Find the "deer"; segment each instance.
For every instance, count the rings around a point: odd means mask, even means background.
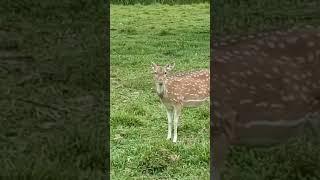
[[[211,81],[213,93],[211,97],[211,106],[212,116],[210,132],[213,141],[210,148],[213,152],[213,156],[210,160],[213,168],[211,172],[215,180],[221,180],[221,170],[223,169],[230,147],[242,145],[251,146],[264,146],[268,147],[286,142],[290,139],[304,135],[308,132],[318,132],[320,127],[320,38],[320,28],[316,28],[311,26],[296,28],[291,28],[284,30],[275,30],[238,37],[227,37],[218,42],[212,39],[211,44]]]
[[[156,92],[165,108],[167,113],[168,126],[167,135],[167,140],[172,139],[173,143],[177,143],[177,130],[179,123],[179,119],[181,112],[184,107],[195,107],[199,106],[204,103],[209,101],[210,87],[210,70],[200,70],[183,73],[170,74],[176,64],[167,64],[163,66],[158,65],[152,62],[152,68],[154,76],[154,80],[156,88]]]

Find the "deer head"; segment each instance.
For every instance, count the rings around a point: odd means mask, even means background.
[[[173,68],[174,68],[175,64],[169,65],[171,64],[164,65],[166,66],[161,66],[154,63],[152,63],[152,68],[154,76],[154,80],[156,84],[156,89],[158,94],[161,95],[164,93],[165,86],[165,82],[168,76],[168,75]]]

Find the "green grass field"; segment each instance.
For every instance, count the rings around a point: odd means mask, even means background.
[[[131,6],[114,6],[110,7],[112,12],[111,23],[111,86],[112,91],[111,98],[112,113],[111,118],[111,148],[112,164],[111,177],[115,179],[129,179],[134,177],[138,179],[208,179],[209,134],[208,127],[209,114],[205,106],[195,109],[189,109],[184,111],[182,119],[182,126],[179,132],[180,143],[175,145],[165,140],[166,134],[166,114],[154,92],[150,66],[150,62],[167,63],[176,62],[178,70],[184,70],[208,67],[209,44],[209,5],[189,5],[177,6],[157,5],[143,6],[139,5]],[[270,148],[234,147],[231,151],[224,173],[225,180],[237,180],[241,179],[250,180],[315,180],[320,178],[320,155],[319,142],[307,136]],[[227,2],[223,5],[224,27],[220,23],[215,31],[217,35],[230,34],[243,34],[269,30],[276,28],[308,24],[318,25],[320,21],[316,18],[319,11],[314,2],[305,4],[299,1],[277,1],[273,0],[247,3]]]
[[[63,179],[78,180],[106,178],[106,122],[106,85],[106,66],[105,49],[101,49],[105,43],[103,36],[106,22],[104,4],[99,1],[75,1],[63,0],[58,2],[49,0],[33,1],[24,0],[20,1],[0,1],[1,18],[0,25],[0,104],[1,108],[0,117],[0,179],[14,180],[18,179],[33,180]]]
[[[162,4],[174,5],[183,4],[187,4],[204,3],[208,3],[211,1],[207,0],[111,0],[111,3],[114,4],[129,5],[140,4],[144,5],[157,4],[155,3]]]
[[[175,62],[176,66],[175,71],[184,71],[195,69],[209,68],[209,19],[210,15],[209,4],[185,5],[154,5],[146,6],[139,5],[129,6],[111,5],[111,12],[111,138],[111,178],[115,180],[132,179],[209,179],[209,108],[208,103],[198,108],[184,109],[178,133],[178,145],[166,140],[167,126],[166,112],[155,92],[151,67],[151,62],[162,64]]]

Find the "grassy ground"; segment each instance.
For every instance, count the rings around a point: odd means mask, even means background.
[[[105,101],[106,67],[105,52],[102,48],[105,43],[103,28],[106,24],[104,3],[100,1],[74,1],[64,0],[57,2],[48,0],[34,1],[24,0],[20,1],[0,1],[0,8],[1,17],[0,26],[0,110],[0,179],[31,179],[35,180],[58,179],[101,179],[106,176],[106,150],[106,113]]]
[[[217,36],[222,36],[226,35],[254,33],[258,31],[264,31],[277,28],[278,29],[290,27],[298,25],[309,24],[313,24],[317,25],[320,24],[320,13],[319,9],[320,5],[320,1],[315,0],[311,0],[307,2],[298,0],[285,0],[281,1],[277,0],[262,0],[232,1],[226,0],[224,1],[213,1],[213,5],[212,9],[213,13],[213,22],[215,23],[214,34]]]
[[[187,4],[204,3],[208,3],[211,1],[207,0],[111,0],[112,5],[113,4],[128,5],[140,4],[144,5],[148,5],[157,3],[162,4],[176,5],[181,4]]]
[[[116,180],[131,179],[209,179],[209,108],[207,104],[195,109],[184,109],[178,135],[179,144],[175,144],[166,140],[167,126],[166,113],[155,92],[151,70],[151,62],[163,64],[176,62],[176,71],[183,71],[193,69],[209,68],[209,19],[210,13],[208,4],[199,4],[195,5],[157,5],[143,6],[139,5],[129,6],[111,5],[111,159],[112,163],[111,172],[111,178]]]

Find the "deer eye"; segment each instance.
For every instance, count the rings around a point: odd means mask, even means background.
[[[167,74],[167,72],[164,72],[164,74]]]

